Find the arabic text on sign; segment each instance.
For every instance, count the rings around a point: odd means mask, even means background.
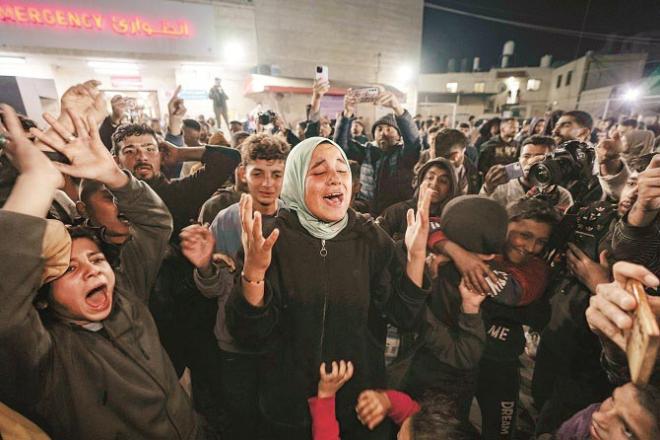
[[[40,25],[51,27],[60,27],[93,30],[110,30],[116,34],[133,36],[137,35],[177,37],[189,37],[191,33],[187,22],[180,20],[173,21],[163,20],[157,22],[148,20],[138,16],[126,17],[115,15],[107,15],[95,12],[88,12],[45,7],[29,7],[16,5],[0,4],[0,22],[5,23]]]

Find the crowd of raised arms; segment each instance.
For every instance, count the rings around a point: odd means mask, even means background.
[[[316,80],[306,120],[290,126],[282,115],[268,113],[251,124],[227,120],[227,96],[218,83],[210,92],[217,118],[190,118],[177,89],[169,102],[166,121],[127,119],[125,97],[116,94],[108,104],[97,80],[73,86],[62,95],[60,115],[44,114],[42,127],[0,103],[0,437],[4,439],[245,439],[249,440],[614,439],[660,440],[660,365],[656,361],[660,260],[660,125],[629,117],[597,121],[581,110],[557,111],[527,121],[506,117],[457,123],[446,117],[412,116],[393,93],[383,88],[373,104],[383,116],[371,122],[359,114],[359,97],[349,89],[336,120],[321,115],[321,102],[330,84]]]

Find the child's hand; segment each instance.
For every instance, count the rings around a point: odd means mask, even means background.
[[[335,361],[332,362],[332,369],[330,373],[326,373],[326,364],[322,363],[320,367],[320,381],[319,379],[317,398],[324,398],[333,397],[340,388],[348,381],[352,378],[354,370],[353,364],[350,361],[346,362],[342,360],[338,363]]]
[[[391,408],[391,403],[386,393],[372,390],[367,390],[362,392],[358,398],[358,403],[356,409],[358,417],[362,424],[372,430],[383,421]]]

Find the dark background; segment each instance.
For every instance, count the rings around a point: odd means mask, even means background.
[[[422,73],[445,72],[449,58],[456,58],[458,67],[462,58],[468,58],[470,68],[474,57],[480,57],[480,70],[489,70],[491,66],[499,65],[502,48],[507,39],[515,41],[515,52],[512,66],[537,66],[544,54],[553,54],[553,64],[570,60],[583,55],[588,50],[603,50],[611,54],[631,49],[619,42],[608,43],[605,39],[583,38],[578,46],[578,37],[566,36],[502,24],[425,7],[424,12],[422,58]],[[472,13],[537,25],[549,26],[580,31],[588,4],[589,5],[584,31],[623,36],[653,33],[654,41],[660,41],[660,0],[548,0],[428,0],[426,4],[430,3]],[[635,48],[649,53],[649,62],[657,64],[655,56],[660,50],[659,43]]]

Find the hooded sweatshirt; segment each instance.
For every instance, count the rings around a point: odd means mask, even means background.
[[[407,211],[412,208],[416,214],[419,197],[419,193],[421,184],[424,180],[426,173],[434,166],[445,170],[450,180],[450,187],[447,197],[439,203],[431,205],[430,217],[438,219],[445,205],[456,196],[460,195],[460,190],[457,185],[455,172],[451,163],[447,160],[443,158],[436,158],[424,164],[420,169],[415,182],[414,196],[411,199],[397,203],[387,208],[377,222],[395,241],[404,239],[407,226]]]

